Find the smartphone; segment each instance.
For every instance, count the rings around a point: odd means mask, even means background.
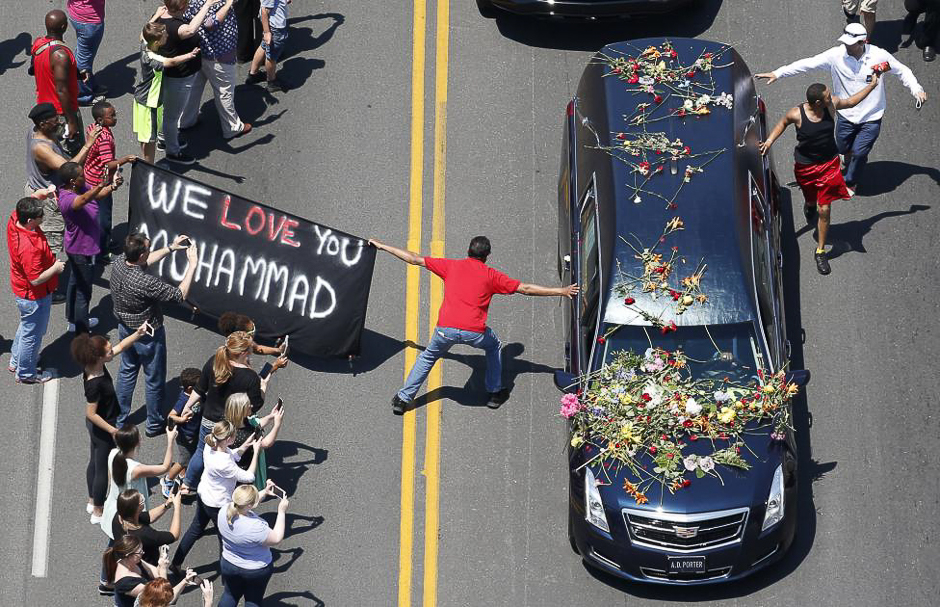
[[[168,429],[172,430],[176,425],[176,423],[173,419],[169,418],[167,418],[167,425]]]
[[[270,363],[265,363],[259,372],[259,376],[263,379],[269,376],[273,369],[273,365]]]
[[[173,487],[171,490],[171,497],[176,495],[179,494],[182,485],[179,483],[175,483],[174,482]]]
[[[254,428],[253,435],[255,439],[259,439],[263,437],[264,433],[264,432],[262,427],[259,426]]]
[[[184,239],[180,241],[180,245],[185,247],[189,247],[192,243],[190,239],[188,238],[184,238]]]
[[[271,494],[283,500],[286,496],[286,492],[281,488],[275,485],[271,489]]]
[[[147,335],[151,337],[155,337],[155,330],[153,327],[152,323],[152,319],[146,322],[145,333]]]
[[[274,408],[276,410],[278,410],[283,409],[283,405],[284,405],[282,397],[278,397],[276,404]]]
[[[289,350],[289,335],[285,335],[283,343],[283,351],[281,355],[283,357],[287,357]]]

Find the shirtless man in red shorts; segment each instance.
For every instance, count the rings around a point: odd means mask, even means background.
[[[874,73],[868,86],[846,99],[833,96],[824,84],[812,84],[807,90],[805,103],[791,109],[775,126],[765,141],[760,144],[760,152],[765,155],[773,143],[791,123],[795,125],[797,137],[797,145],[794,151],[795,163],[794,172],[805,199],[804,212],[807,222],[811,222],[818,209],[818,244],[814,255],[817,269],[820,274],[827,275],[831,270],[825,250],[826,240],[830,223],[830,205],[833,200],[848,199],[853,195],[847,187],[841,171],[840,159],[834,133],[836,111],[857,106],[877,85],[880,74]]]

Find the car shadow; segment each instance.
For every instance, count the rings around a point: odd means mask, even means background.
[[[850,252],[867,253],[863,240],[872,229],[875,224],[885,219],[907,215],[932,208],[926,205],[911,205],[909,210],[885,211],[863,220],[857,220],[831,225],[827,241],[832,247],[827,256],[830,261]],[[815,232],[816,225],[815,222],[802,227],[796,234],[797,237],[809,232]]]
[[[626,581],[584,565],[586,569],[594,578],[627,594],[640,598],[665,601],[706,602],[732,599],[747,596],[779,582],[794,572],[807,557],[813,545],[817,530],[817,514],[813,493],[814,484],[835,468],[836,462],[821,463],[813,458],[811,437],[812,413],[809,409],[806,388],[792,400],[794,434],[797,450],[798,469],[797,473],[798,493],[796,507],[797,526],[793,542],[781,560],[748,577],[733,583],[698,586],[692,595],[687,587],[651,585]],[[798,240],[789,236],[794,231],[794,214],[789,190],[781,187],[781,236],[784,259],[783,272],[784,310],[787,334],[791,343],[790,370],[805,369],[803,350],[805,335],[802,327],[800,281],[801,261]],[[813,389],[811,381],[807,389]]]
[[[695,37],[706,31],[713,23],[723,0],[701,0],[690,5],[685,9],[662,15],[642,16],[620,19],[595,21],[581,20],[550,20],[515,15],[501,11],[496,18],[496,25],[500,33],[507,38],[529,46],[566,50],[596,51],[607,44],[637,37]]]
[[[29,54],[33,37],[27,32],[22,32],[15,37],[0,42],[0,75],[3,75],[8,70],[17,68],[25,64],[29,61]],[[20,61],[14,61],[20,53],[24,53],[24,58]]]
[[[488,396],[485,386],[486,364],[485,354],[473,355],[456,353],[449,351],[442,358],[459,362],[471,368],[472,372],[463,387],[443,386],[419,396],[412,401],[410,409],[417,409],[442,399],[450,400],[464,406],[475,407],[487,406]],[[518,358],[525,350],[524,344],[513,342],[503,346],[502,351],[503,373],[503,385],[511,395],[516,379],[519,375],[533,373],[543,373],[550,374],[557,370],[555,367],[532,362]],[[424,347],[408,343],[421,351]]]

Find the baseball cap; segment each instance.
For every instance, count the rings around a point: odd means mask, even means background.
[[[868,36],[868,32],[862,24],[858,23],[850,23],[845,26],[842,36],[837,40],[841,43],[848,45],[854,44],[866,40]]]
[[[58,112],[53,104],[48,102],[36,104],[29,113],[28,116],[33,122],[37,124],[42,121],[57,115]]]

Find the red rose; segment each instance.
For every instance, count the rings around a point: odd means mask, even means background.
[[[688,77],[694,77],[695,75],[695,71],[693,70],[691,70],[686,73],[687,78]]]
[[[645,407],[644,403],[637,403],[636,407],[637,406],[639,408],[643,408]]]
[[[687,479],[684,479],[682,483],[683,488],[684,487],[688,487],[691,483],[691,481]]]
[[[660,149],[656,149],[658,150],[655,150],[656,154],[660,154],[660,155],[664,153],[664,151]]]
[[[708,52],[702,54],[703,58],[710,58],[712,57],[712,53]]]
[[[736,453],[739,454],[741,453],[740,447],[736,446],[735,449]]]
[[[662,441],[663,440],[667,440],[667,435],[663,434],[661,436]]]
[[[600,344],[604,344],[606,340],[603,336],[597,338],[597,343]]]
[[[667,457],[668,459],[672,459],[674,458],[674,454],[672,453],[667,453]]]
[[[683,109],[681,109],[677,112],[678,116],[683,117],[686,115],[686,111],[683,107]]]
[[[622,140],[624,140],[626,137],[627,136],[623,133],[619,133],[617,136],[617,139]]]
[[[677,252],[678,251],[678,247],[677,246],[673,246],[672,248],[673,252]]]
[[[698,440],[698,436],[695,434],[691,434],[689,437],[691,441],[695,441]]]
[[[613,73],[618,74],[622,73],[621,72],[621,68],[618,67],[613,69]]]
[[[627,297],[626,299],[625,297],[624,303],[627,305],[632,305],[635,303],[635,299],[631,297]]]
[[[657,94],[657,95],[654,96],[654,102],[658,103],[662,102],[663,99],[662,96]]]
[[[668,290],[674,301],[678,300],[681,295],[682,294],[673,289]]]
[[[655,170],[656,173],[662,172],[664,168],[663,165],[659,165]]]
[[[631,84],[635,84],[638,82],[639,78],[634,74],[627,81],[627,83]]]
[[[688,419],[682,422],[683,427],[688,428],[692,426],[693,424],[692,420],[688,420]]]
[[[728,439],[728,435],[725,433],[723,432],[719,434],[718,438],[722,440],[726,440]]]
[[[670,57],[675,58],[679,55],[677,53],[674,49],[669,52]]]
[[[673,202],[668,205],[668,209],[669,209],[673,210],[678,208],[678,206],[677,204]]]
[[[650,395],[647,393],[643,393],[641,396],[642,400],[648,402],[652,400]]]
[[[682,151],[683,154],[688,155],[690,154],[690,148],[689,146],[685,146]]]
[[[655,455],[657,452],[657,447],[655,446],[651,446],[650,445],[649,450],[650,453]]]

